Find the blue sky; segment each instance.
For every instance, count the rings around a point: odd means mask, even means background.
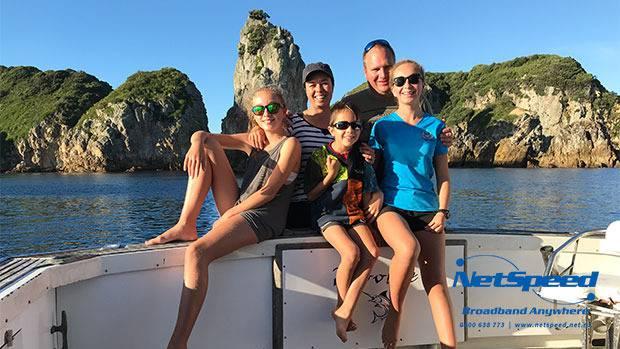
[[[422,63],[429,72],[466,71],[475,65],[509,60],[515,57],[539,53],[549,53],[574,57],[609,90],[620,92],[620,0],[593,1],[587,5],[583,0],[524,1],[329,1],[317,0],[309,2],[281,1],[252,1],[74,0],[0,0],[0,64],[7,66],[30,65],[43,70],[69,68],[86,72],[117,87],[136,71],[156,70],[167,66],[176,68],[186,73],[202,92],[212,131],[220,131],[220,122],[233,100],[232,77],[237,56],[236,49],[240,31],[250,9],[261,8],[271,15],[271,22],[287,29],[292,33],[306,63],[320,60],[330,64],[336,77],[335,98],[339,97],[363,81],[360,52],[367,42],[376,38],[386,38],[393,44],[399,58],[412,58]]]

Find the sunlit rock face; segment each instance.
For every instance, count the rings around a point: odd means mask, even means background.
[[[469,72],[428,74],[429,98],[437,115],[447,118],[455,132],[454,144],[448,152],[451,166],[515,167],[620,167],[619,139],[620,135],[620,100],[617,95],[608,91],[574,59],[548,55],[535,55],[497,64],[476,66]]]
[[[198,130],[207,130],[207,117],[201,94],[185,74],[171,68],[165,68],[158,71],[136,73],[112,92],[109,86],[105,94],[96,95],[77,104],[72,108],[62,108],[46,117],[28,132],[26,136],[17,141],[15,165],[7,170],[23,171],[100,172],[138,170],[177,170],[182,168],[182,161],[189,147],[189,141],[192,133]],[[76,87],[85,90],[77,95],[84,95],[95,81],[91,81],[84,87]]]
[[[244,26],[242,27],[238,47],[238,57],[233,78],[234,94],[234,100],[233,104],[222,121],[222,132],[227,134],[247,131],[248,120],[245,109],[252,92],[257,88],[269,85],[278,86],[282,91],[289,111],[294,112],[305,110],[307,101],[302,82],[302,72],[305,64],[290,32],[280,27],[275,26],[268,21],[269,16],[261,10],[253,10],[250,14]],[[238,171],[242,170],[245,156],[232,152],[228,152],[234,168]]]

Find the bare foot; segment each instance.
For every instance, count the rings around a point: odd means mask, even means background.
[[[177,224],[163,233],[156,237],[145,242],[146,245],[149,246],[166,243],[174,241],[192,241],[197,239],[197,230],[196,226],[184,225],[178,222]]]
[[[396,347],[396,343],[384,343],[384,349],[395,349]]]
[[[336,333],[337,335],[343,343],[347,341],[348,340],[346,332],[350,321],[350,319],[337,315],[337,311],[333,311],[332,314],[332,318],[334,319],[336,327]]]
[[[395,348],[398,340],[398,332],[400,324],[400,314],[392,309],[388,313],[388,315],[384,322],[382,333],[382,340],[385,349],[390,349]]]
[[[357,330],[357,324],[351,319],[349,322],[349,323],[346,330],[348,332],[352,332]],[[333,309],[332,314],[340,307],[342,303],[339,301],[336,307],[336,308]]]
[[[349,323],[346,331],[348,332],[352,332],[357,330],[357,324],[351,319]]]

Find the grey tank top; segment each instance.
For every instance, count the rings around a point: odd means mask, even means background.
[[[271,149],[269,151],[253,149],[249,157],[248,165],[243,177],[240,190],[240,194],[238,202],[242,201],[263,187],[272,173],[280,157],[280,151],[284,143],[288,137],[287,137]],[[284,184],[280,191],[291,185]]]
[[[294,186],[294,180],[287,179],[288,184],[284,184],[273,199],[269,202],[259,207],[245,211],[240,214],[248,223],[255,233],[259,241],[263,241],[267,239],[276,238],[282,235],[286,222],[287,212]],[[242,182],[239,201],[245,200],[249,196],[262,188],[266,183],[275,168],[280,157],[281,149],[286,139],[285,139],[268,151],[260,150],[253,150],[250,157],[247,169]]]

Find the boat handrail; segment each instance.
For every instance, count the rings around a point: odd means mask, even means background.
[[[566,249],[575,243],[575,248],[573,252],[573,258],[570,265],[561,272],[559,272],[560,275],[564,274],[567,270],[571,269],[574,265],[575,257],[576,254],[581,254],[577,250],[579,240],[583,238],[595,236],[598,237],[605,237],[605,230],[593,230],[595,231],[577,232],[570,238],[561,245],[556,249],[549,254],[545,268],[544,275],[547,276],[554,274],[554,268],[556,260],[559,254],[566,253]],[[620,256],[620,255],[614,255],[616,254],[606,253],[615,256]]]

